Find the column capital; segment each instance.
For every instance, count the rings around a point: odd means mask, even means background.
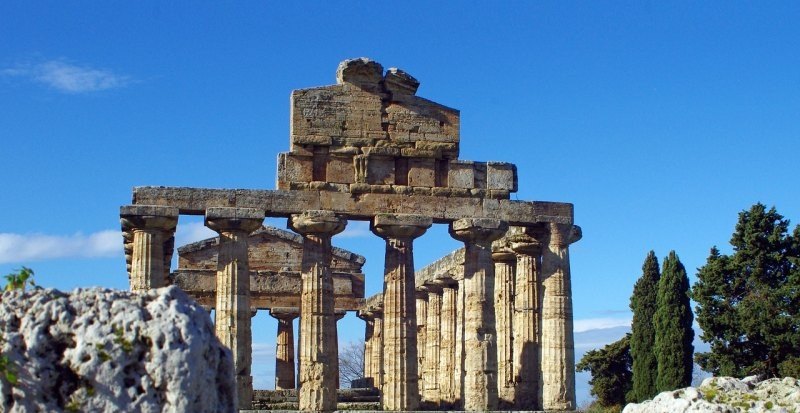
[[[426,291],[428,295],[434,294],[441,295],[442,293],[442,285],[435,280],[431,280],[433,281],[426,281],[424,285]]]
[[[279,320],[286,321],[291,321],[300,316],[299,308],[293,307],[274,307],[269,309],[270,316]]]
[[[415,298],[418,299],[427,300],[428,290],[425,286],[420,286],[415,288]]]
[[[345,310],[335,310],[334,314],[336,321],[338,321],[345,317],[347,313],[347,311]]]
[[[377,214],[372,221],[370,227],[371,231],[380,237],[386,239],[401,239],[410,240],[418,237],[425,233],[427,229],[431,227],[432,223],[432,218],[426,216],[410,214]]]
[[[497,263],[498,262],[511,263],[516,261],[516,254],[510,249],[506,247],[502,246],[493,246],[492,251],[492,260]]]
[[[175,229],[179,215],[179,211],[177,207],[142,205],[130,205],[120,207],[120,220],[123,230],[148,229],[171,231]]]
[[[332,236],[343,231],[347,223],[346,219],[337,215],[333,211],[321,210],[309,210],[299,214],[292,214],[289,218],[287,226],[290,229],[303,235],[311,235]]]
[[[217,232],[232,231],[240,230],[249,234],[261,227],[265,216],[264,211],[260,209],[246,208],[213,207],[206,210],[205,219],[205,225]]]
[[[488,243],[500,238],[508,229],[508,223],[496,219],[484,218],[465,218],[450,222],[449,231],[452,237],[462,242],[479,244]]]
[[[551,245],[565,247],[581,239],[582,237],[582,230],[580,226],[569,224],[565,224],[549,223],[549,244]]]

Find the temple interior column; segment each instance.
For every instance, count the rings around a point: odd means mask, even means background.
[[[454,375],[455,383],[454,392],[456,399],[456,406],[463,409],[464,395],[464,337],[465,315],[465,301],[463,271],[463,265],[462,265],[456,293],[456,298],[455,351],[454,349],[455,363]]]
[[[540,400],[540,374],[539,309],[540,270],[541,248],[540,240],[543,236],[540,228],[526,228],[527,233],[519,232],[508,238],[512,249],[516,254],[516,260],[514,340],[514,376],[517,394],[515,408],[522,410],[535,410],[541,408]]]
[[[464,279],[465,298],[464,363],[464,409],[468,411],[477,411],[496,410],[498,401],[497,378],[497,351],[494,304],[494,288],[495,278],[494,265],[491,255],[491,243],[502,236],[508,228],[507,224],[499,220],[483,218],[467,218],[452,222],[449,229],[452,237],[463,242],[465,246]]]
[[[550,223],[549,228],[549,241],[542,253],[541,333],[542,401],[542,408],[546,410],[572,410],[576,408],[575,391],[575,368],[571,284],[568,246],[581,238],[580,226]]]
[[[413,240],[423,234],[432,224],[432,218],[423,216],[403,214],[377,214],[371,225],[371,231],[386,241],[383,300],[384,322],[383,350],[384,380],[381,400],[382,410],[402,411],[415,410],[419,407],[418,363],[417,352],[416,303],[413,252]]]
[[[423,376],[423,398],[426,408],[434,409],[438,407],[440,402],[439,383],[439,370],[441,366],[440,351],[441,329],[441,304],[442,292],[440,286],[435,284],[426,284],[425,286],[428,292],[428,304],[427,308],[425,362]]]
[[[358,311],[358,317],[365,321],[364,353],[364,377],[371,386],[375,388],[375,376],[372,370],[372,357],[374,334],[374,314],[366,311]]]
[[[382,394],[383,382],[383,336],[384,332],[383,325],[383,314],[382,309],[376,309],[374,312],[374,321],[372,345],[371,370],[374,380],[374,385]]]
[[[417,350],[417,359],[418,383],[420,394],[421,395],[424,389],[424,381],[422,377],[423,374],[426,344],[425,340],[426,336],[427,308],[427,289],[423,286],[417,288],[415,292],[416,296],[416,314],[417,336],[416,344]]]
[[[513,363],[513,336],[515,324],[513,323],[514,309],[514,282],[516,257],[508,248],[495,246],[492,252],[492,257],[495,267],[495,304],[497,340],[498,378],[498,404],[500,409],[506,409],[513,406],[515,398],[515,389]]]
[[[341,388],[341,375],[339,363],[338,352],[339,341],[338,336],[338,321],[345,317],[347,312],[344,310],[335,310],[335,327],[334,331],[335,337],[334,341],[337,347],[337,356],[335,360],[336,382],[336,387],[337,389]]]
[[[205,225],[219,233],[216,282],[215,330],[220,342],[231,349],[233,356],[239,409],[248,409],[252,407],[252,378],[251,374],[252,344],[250,296],[250,274],[248,262],[248,235],[261,227],[264,217],[264,210],[245,208],[210,208],[206,210]]]
[[[439,379],[438,380],[441,407],[448,409],[454,409],[457,400],[456,391],[456,379],[454,372],[456,369],[456,356],[455,352],[456,336],[457,298],[457,282],[451,278],[441,278],[442,286],[441,312],[440,319],[441,326],[439,351],[440,357]]]
[[[178,219],[179,211],[174,207],[135,205],[120,207],[120,219],[126,243],[126,254],[130,250],[129,282],[131,291],[138,292],[166,286],[172,252],[171,243]]]
[[[269,312],[271,316],[278,320],[276,344],[275,390],[296,389],[294,342],[293,320],[299,316],[299,309],[293,308],[272,308]]]
[[[300,411],[332,411],[336,409],[337,397],[336,389],[337,377],[338,344],[336,342],[333,281],[330,269],[331,259],[331,237],[345,229],[346,220],[337,216],[331,211],[310,210],[300,214],[295,214],[290,217],[288,227],[303,236],[303,249],[301,269],[302,284],[301,291],[300,326],[300,386],[298,398]]]

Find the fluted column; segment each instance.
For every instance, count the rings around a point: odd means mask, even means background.
[[[441,367],[440,352],[441,326],[441,304],[442,292],[440,286],[433,284],[426,284],[426,288],[428,292],[427,321],[426,319],[426,336],[425,359],[423,375],[423,398],[426,408],[434,408],[438,406],[440,401],[439,384],[439,370]]]
[[[455,354],[455,366],[454,373],[455,385],[454,392],[456,399],[457,407],[463,409],[464,395],[464,361],[464,337],[465,315],[465,301],[463,271],[463,266],[462,264],[460,277],[457,288],[456,295],[456,322],[455,326],[456,330],[455,334],[456,338],[454,356]]]
[[[501,409],[509,408],[514,405],[515,393],[513,362],[513,335],[516,326],[513,322],[514,310],[514,275],[516,259],[514,253],[503,247],[494,247],[492,257],[495,267],[495,300],[497,343],[498,375],[498,404]]]
[[[215,331],[222,344],[230,348],[233,354],[235,380],[236,378],[239,409],[248,409],[252,407],[252,378],[251,374],[252,352],[251,314],[250,299],[250,276],[248,258],[248,235],[261,227],[264,217],[264,210],[245,208],[210,208],[206,211],[205,222],[206,226],[219,233],[216,281]]]
[[[290,216],[288,227],[303,236],[303,251],[301,269],[302,284],[301,289],[300,326],[301,333],[300,352],[299,409],[306,411],[333,411],[336,407],[336,394],[338,349],[336,341],[336,325],[334,311],[334,292],[330,266],[332,257],[331,252],[331,237],[345,229],[346,220],[329,211],[311,210]]]
[[[374,386],[382,392],[383,384],[383,337],[384,333],[383,322],[383,314],[382,309],[377,309],[373,311],[374,316],[373,337],[372,341],[371,364],[371,371],[373,375],[374,382]]]
[[[372,371],[372,363],[371,361],[372,357],[374,334],[374,314],[368,311],[359,310],[356,316],[365,321],[364,352],[364,378],[369,382],[371,379],[371,386],[375,387],[374,375]]]
[[[294,339],[293,320],[299,316],[299,310],[295,308],[274,308],[270,309],[270,315],[278,320],[276,344],[275,390],[296,389],[295,368]]]
[[[456,344],[457,291],[457,282],[451,278],[442,278],[442,293],[440,319],[441,324],[439,349],[440,359],[439,377],[438,381],[440,398],[440,406],[447,409],[454,409],[457,400],[456,389],[456,382],[457,378],[454,374],[456,367],[456,356],[455,352]]]
[[[129,282],[131,291],[138,292],[166,286],[169,272],[169,262],[174,244],[173,237],[178,218],[178,208],[173,207],[135,205],[120,207],[120,218],[126,244],[126,254],[130,250]]]
[[[335,337],[334,341],[337,347],[337,356],[335,360],[336,382],[336,387],[337,389],[341,388],[341,375],[338,354],[339,339],[338,338],[338,322],[347,314],[346,310],[335,310],[335,327],[334,331]]]
[[[416,346],[418,350],[417,353],[418,385],[420,388],[420,394],[422,394],[424,382],[422,378],[424,364],[426,344],[425,345],[427,316],[427,290],[424,286],[416,288],[416,313],[417,335]]]
[[[571,281],[568,246],[582,237],[580,227],[566,224],[551,224],[549,226],[549,241],[542,253],[541,335],[542,383],[542,408],[546,410],[572,410],[576,408],[575,391],[575,370]]]
[[[450,236],[465,243],[465,260],[464,264],[465,314],[464,347],[465,354],[464,401],[464,409],[468,411],[496,410],[498,401],[497,382],[497,350],[494,303],[494,289],[495,277],[494,266],[491,255],[491,243],[502,236],[508,228],[507,224],[499,220],[483,218],[467,218],[452,222],[450,226]]]
[[[370,229],[386,241],[383,300],[384,320],[383,354],[384,374],[383,392],[381,399],[382,409],[396,411],[416,410],[419,405],[419,393],[417,363],[416,328],[416,310],[413,253],[413,240],[423,234],[433,224],[430,217],[402,214],[380,214],[375,216]]]

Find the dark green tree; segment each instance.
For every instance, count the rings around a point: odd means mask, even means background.
[[[659,392],[685,387],[691,384],[693,364],[693,343],[694,333],[692,329],[692,323],[693,317],[689,300],[689,283],[685,269],[675,252],[671,251],[668,256],[663,262],[662,274],[658,284],[657,305],[654,322],[655,328],[655,339],[654,348],[658,365],[657,370],[656,388]]]
[[[597,397],[597,402],[603,407],[616,406],[621,406],[625,404],[626,394],[631,390],[631,367],[632,361],[630,355],[630,333],[625,337],[600,349],[587,352],[576,366],[576,371],[590,371],[592,378],[589,383],[591,387],[591,394]]]
[[[657,363],[654,347],[655,339],[654,317],[656,310],[657,293],[660,274],[658,261],[654,252],[650,251],[642,267],[642,275],[635,284],[630,301],[630,307],[633,313],[632,330],[630,341],[630,348],[633,370],[633,384],[630,402],[639,402],[650,399],[658,393],[656,389]]]
[[[716,375],[741,377],[754,374],[764,374],[775,377],[800,375],[800,226],[795,227],[792,235],[788,234],[789,222],[773,208],[768,209],[760,203],[740,213],[731,242],[733,255],[721,254],[716,247],[712,248],[706,264],[698,270],[698,279],[693,287],[692,296],[697,303],[696,312],[699,325],[703,331],[701,338],[710,344],[710,352],[697,354],[697,362],[704,369]]]

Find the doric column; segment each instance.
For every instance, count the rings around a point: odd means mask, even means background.
[[[347,314],[346,310],[335,310],[335,327],[334,331],[335,337],[334,343],[335,342],[337,346],[337,356],[335,360],[336,369],[335,367],[336,375],[336,387],[337,389],[341,388],[341,377],[338,354],[338,347],[339,343],[338,334],[338,322]]]
[[[364,363],[363,367],[364,371],[364,377],[368,382],[371,381],[370,385],[375,388],[375,376],[372,370],[372,355],[374,340],[374,313],[367,311],[359,310],[356,316],[365,321],[364,353]]]
[[[418,385],[420,388],[420,394],[422,393],[424,382],[422,378],[424,364],[426,344],[425,345],[427,316],[427,290],[424,286],[416,288],[416,314],[417,336],[416,344],[417,350]]]
[[[277,319],[278,323],[276,343],[275,387],[276,390],[296,389],[295,368],[293,320],[299,316],[299,309],[295,308],[271,308],[270,315]]]
[[[540,300],[541,312],[541,355],[542,409],[547,410],[572,410],[576,408],[575,391],[575,369],[571,283],[568,245],[582,238],[580,227],[567,224],[551,224],[549,226],[549,241],[542,253],[542,265],[541,278],[542,292]]]
[[[515,408],[521,410],[534,410],[541,409],[540,398],[540,386],[539,373],[541,369],[540,365],[539,318],[540,261],[541,257],[541,230],[537,228],[526,228],[527,233],[519,232],[509,237],[510,246],[516,255],[516,277],[515,282],[513,355],[514,379],[516,386],[516,399]]]
[[[457,300],[457,282],[450,277],[439,279],[442,283],[442,291],[440,323],[441,324],[439,349],[440,359],[439,377],[438,381],[440,398],[440,404],[443,408],[450,409],[454,409],[457,400],[456,389],[456,382],[457,378],[454,374],[457,364],[455,351],[456,335]]]
[[[508,409],[514,404],[515,394],[513,363],[513,335],[516,326],[513,321],[514,311],[514,276],[516,257],[513,252],[504,247],[494,246],[492,253],[492,257],[495,267],[495,304],[497,340],[498,378],[498,401],[500,409]]]
[[[454,356],[455,354],[455,366],[454,373],[455,385],[454,392],[459,408],[463,409],[464,395],[464,337],[465,315],[465,301],[463,271],[463,264],[461,267],[461,278],[459,279],[456,293],[456,322],[455,326],[456,330],[455,334],[456,338]]]
[[[440,286],[433,284],[426,284],[425,286],[428,291],[428,304],[427,308],[425,362],[423,372],[423,389],[422,393],[426,408],[434,408],[438,406],[440,401],[439,384],[438,384],[440,364],[441,314],[441,297],[442,292]]]
[[[417,364],[416,330],[416,312],[413,253],[413,239],[422,235],[433,223],[430,217],[402,214],[380,214],[375,216],[371,226],[372,232],[386,240],[383,301],[384,319],[383,356],[384,374],[383,392],[381,402],[382,410],[401,411],[416,410],[419,405],[419,394]]]
[[[336,395],[338,349],[336,341],[336,325],[334,311],[334,292],[330,266],[332,257],[331,252],[331,237],[345,229],[346,220],[337,216],[331,211],[310,210],[290,217],[288,227],[303,236],[303,249],[301,269],[302,276],[300,319],[301,338],[299,359],[300,363],[299,398],[299,409],[306,411],[333,411],[336,407]]]
[[[497,356],[494,301],[494,266],[491,255],[491,243],[502,236],[508,228],[507,224],[499,220],[483,218],[467,218],[452,222],[449,229],[452,237],[465,243],[464,279],[465,303],[464,350],[465,354],[464,399],[464,409],[468,411],[477,411],[496,410],[498,401],[497,384]]]
[[[129,279],[131,291],[137,292],[166,286],[172,252],[174,244],[174,233],[178,218],[178,208],[174,207],[134,205],[120,207],[120,213],[121,223],[126,243],[125,248],[127,253],[130,249],[130,258]]]
[[[371,364],[371,371],[373,375],[374,382],[374,386],[382,392],[383,382],[383,337],[384,333],[383,324],[383,314],[382,309],[375,309],[373,312],[374,316],[373,337],[372,341]]]
[[[209,208],[206,212],[205,220],[206,226],[219,233],[216,282],[215,328],[217,336],[222,344],[230,348],[233,354],[235,378],[240,409],[250,409],[252,405],[252,378],[251,374],[252,344],[250,296],[250,276],[248,260],[248,235],[261,227],[264,217],[264,210],[245,208]]]

